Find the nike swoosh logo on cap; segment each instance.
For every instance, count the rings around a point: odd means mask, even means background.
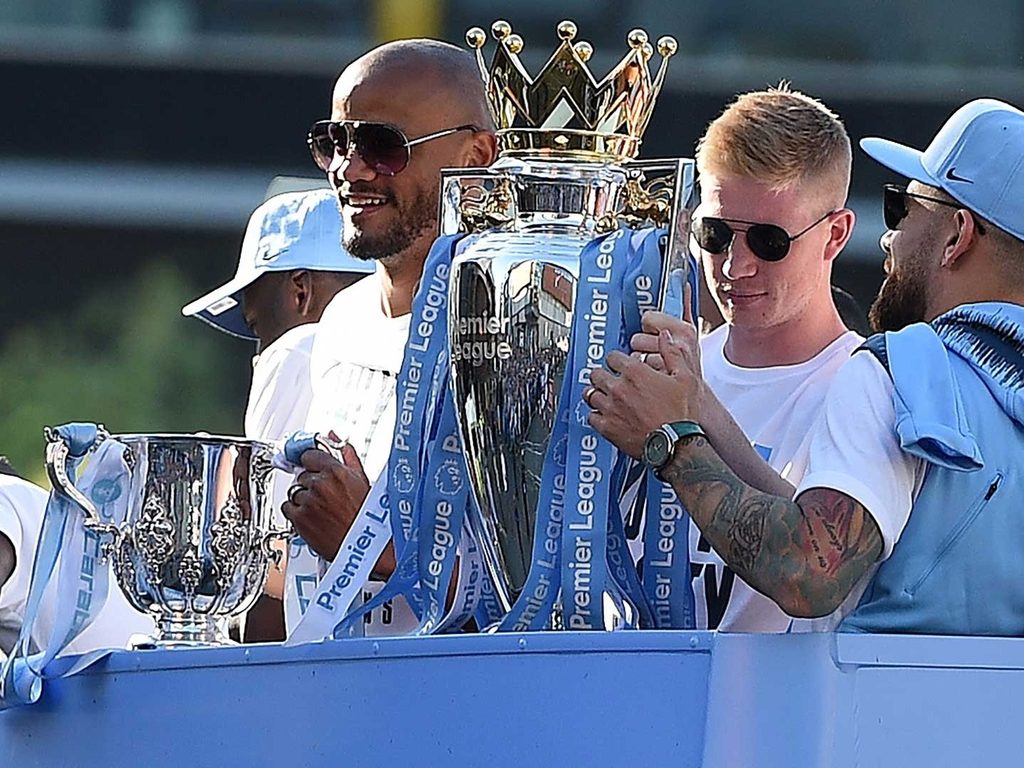
[[[946,179],[952,181],[962,182],[969,183],[973,183],[973,180],[965,178],[960,176],[955,173],[955,167],[952,167],[947,170],[946,175]]]

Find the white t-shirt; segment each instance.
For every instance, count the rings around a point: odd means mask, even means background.
[[[48,496],[47,492],[30,482],[7,475],[0,475],[0,532],[10,540],[16,554],[16,565],[9,579],[0,589],[0,659],[10,650],[20,631],[29,589],[34,558]],[[90,650],[125,647],[133,634],[153,635],[155,628],[152,618],[133,609],[124,597],[111,573],[106,602],[93,622],[62,653],[83,653]],[[39,647],[47,642],[55,622],[56,602],[56,577],[55,575],[43,597],[32,638]]]
[[[723,325],[701,340],[703,375],[710,388],[727,409],[761,455],[782,477],[796,487],[807,471],[810,436],[834,377],[864,338],[851,331],[843,334],[810,360],[794,365],[753,368],[739,367],[727,360],[724,351],[729,326]],[[689,539],[698,627],[739,632],[786,632],[792,620],[772,600],[753,589],[734,574],[703,538],[697,526],[691,521]]]
[[[878,562],[888,558],[900,537],[910,516],[911,508],[924,480],[926,461],[901,450],[895,430],[894,388],[889,374],[872,354],[860,353],[853,356],[834,378],[826,403],[811,435],[807,470],[797,486],[797,496],[812,488],[827,488],[840,491],[861,503],[877,523],[883,539],[883,551]],[[845,615],[855,608],[877,566],[861,579],[839,609],[828,617],[795,622],[793,629],[823,631],[834,629]]]
[[[322,432],[331,430],[354,447],[371,482],[381,473],[390,455],[396,414],[395,387],[409,333],[411,314],[391,318],[383,312],[380,279],[375,273],[338,293],[325,309],[314,341],[311,362],[312,399],[306,423],[307,430]]]
[[[312,397],[310,378],[310,361],[318,324],[308,322],[287,331],[254,358],[252,381],[244,420],[245,436],[251,439],[274,440],[304,428]]]
[[[312,399],[306,424],[306,430],[325,433],[330,430],[355,448],[371,486],[384,469],[391,451],[396,415],[395,391],[409,333],[411,314],[391,318],[383,312],[379,273],[375,273],[338,293],[323,312],[314,341],[311,362]],[[367,635],[401,634],[413,629],[418,622],[403,600],[374,611],[365,629]],[[369,581],[363,596],[375,594],[382,588],[383,582]]]
[[[254,358],[252,380],[244,422],[245,437],[251,439],[273,442],[305,428],[312,396],[310,373],[310,363],[314,340],[318,325],[311,323],[300,325],[287,331]],[[294,476],[276,469],[270,482],[273,518],[277,527],[286,525],[280,509]]]

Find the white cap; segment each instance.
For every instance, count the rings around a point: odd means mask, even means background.
[[[245,323],[241,308],[241,292],[266,272],[306,269],[311,270],[368,274],[375,270],[374,262],[354,258],[341,247],[341,219],[334,194],[329,190],[319,189],[305,192],[293,192],[276,195],[259,206],[250,218],[243,242],[236,274],[231,280],[183,307],[182,315],[197,317],[227,333],[247,339],[256,338]]]

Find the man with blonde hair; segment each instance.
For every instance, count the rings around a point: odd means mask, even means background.
[[[729,457],[709,430],[706,435],[699,367],[662,332],[659,338],[664,374],[623,356],[608,358],[618,375],[594,373],[595,426],[619,442],[637,413],[628,406],[634,397],[656,404],[651,417],[671,418],[684,436],[670,447],[664,440],[658,464],[661,477],[672,485],[700,528],[736,571],[793,615],[815,620],[814,628],[862,632],[1020,636],[1024,631],[1024,587],[1020,554],[1024,541],[1024,519],[1019,512],[1024,442],[1024,111],[994,99],[974,99],[953,113],[923,152],[887,139],[865,138],[860,145],[867,155],[910,181],[906,186],[886,185],[883,201],[887,231],[881,241],[887,276],[870,314],[884,332],[865,343],[835,377],[809,442],[807,471],[795,490],[765,467]]]
[[[702,201],[692,220],[692,238],[700,256],[705,280],[726,323],[698,341],[693,325],[653,312],[644,317],[645,334],[634,336],[633,347],[653,368],[661,367],[657,334],[665,329],[684,353],[703,363],[701,423],[717,449],[754,468],[766,462],[792,484],[798,483],[806,467],[807,437],[834,375],[863,338],[845,327],[833,302],[830,279],[833,262],[848,241],[854,225],[854,213],[846,208],[851,166],[851,142],[839,118],[822,103],[782,84],[776,88],[741,95],[713,122],[699,142],[696,155]],[[773,602],[739,579],[693,524],[689,539],[698,627],[738,631],[786,632],[792,620]],[[647,433],[662,428],[669,443],[681,439],[671,425],[639,415],[663,412],[655,403],[664,394],[654,389],[640,393],[630,406],[639,417],[630,425],[611,419],[617,407],[604,387],[619,374],[614,357],[609,360],[612,372],[595,371],[588,397],[595,426],[627,453],[641,457]]]

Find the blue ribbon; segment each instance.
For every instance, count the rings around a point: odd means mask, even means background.
[[[561,546],[565,501],[569,406],[572,390],[572,375],[567,369],[560,390],[556,416],[543,465],[535,524],[531,567],[525,584],[511,610],[500,623],[499,631],[543,630],[548,626],[561,583]],[[575,342],[570,334],[569,360],[573,355]]]
[[[653,614],[653,628],[689,629],[695,627],[695,603],[691,582],[688,535],[689,529],[689,517],[671,485],[658,481],[653,475],[648,478],[646,493],[646,512],[644,536],[643,575],[643,587]]]
[[[388,465],[388,492],[393,511],[392,524],[396,552],[402,552],[415,524],[415,506],[423,468],[426,431],[429,427],[428,407],[438,401],[430,399],[435,386],[434,371],[447,344],[447,310],[450,267],[455,248],[462,236],[442,236],[435,241],[427,257],[419,290],[414,298],[408,343],[396,386],[397,413],[393,445]]]
[[[101,563],[98,536],[91,531],[85,530],[86,551],[82,553],[82,561],[75,560],[76,552],[64,552],[61,573],[67,568],[75,568],[75,574],[84,580],[78,588],[74,614],[66,630],[61,625],[69,619],[66,613],[59,614],[54,632],[42,652],[32,653],[32,633],[46,589],[52,579],[64,543],[72,538],[76,532],[67,525],[78,525],[82,515],[79,505],[56,484],[48,501],[32,568],[32,574],[23,622],[17,644],[0,672],[0,710],[19,705],[33,703],[41,696],[43,678],[59,675],[72,674],[105,655],[108,651],[97,651],[78,657],[72,662],[61,665],[51,665],[59,653],[93,621],[106,598],[107,576],[95,569],[107,567]],[[100,438],[96,424],[72,423],[55,428],[68,449],[64,469],[71,484],[75,483],[79,466]],[[99,477],[94,487],[97,491],[100,481],[109,481],[104,494],[96,494],[102,499],[101,514],[107,513],[107,502],[112,502],[124,492],[117,485],[120,477]],[[103,459],[100,469],[116,466],[118,475],[127,473],[119,452],[117,458]],[[63,584],[58,584],[58,608],[63,608],[62,594]]]
[[[445,603],[454,569],[457,546],[461,535],[469,492],[467,470],[458,428],[453,397],[449,389],[442,405],[440,427],[433,443],[428,462],[420,505],[419,530],[419,583],[423,592],[423,612],[419,632],[429,633],[439,626],[445,614]]]
[[[611,475],[617,452],[614,446],[598,434],[588,421],[582,392],[590,385],[590,371],[603,366],[609,352],[619,346],[622,329],[621,290],[630,244],[627,230],[621,229],[589,242],[580,255],[580,274],[573,318],[573,342],[572,366],[565,376],[571,381],[570,398],[566,406],[572,413],[568,428],[568,457],[566,471],[565,515],[562,532],[562,603],[566,627],[570,629],[605,629],[604,593],[609,583],[607,567],[607,535],[609,508],[612,500]]]
[[[695,603],[692,590],[688,540],[689,517],[671,486],[660,482],[652,475],[648,475],[642,497],[638,492],[636,503],[644,503],[644,553],[641,566],[643,590],[649,610],[641,609],[641,625],[645,627],[687,629],[695,627]],[[628,335],[640,331],[639,318],[649,307],[649,294],[663,295],[662,312],[682,317],[684,272],[677,268],[667,275],[668,283],[662,292],[661,277],[654,283],[646,277],[655,274],[655,262],[660,259],[662,244],[660,233],[649,231],[636,245],[641,257],[634,264],[635,271],[627,275],[624,290],[633,299],[624,303],[627,326],[636,321],[637,327],[627,327]],[[699,316],[698,268],[691,258],[684,277],[691,290],[691,310],[693,318]],[[632,312],[634,305],[639,307],[646,303],[646,307],[637,312]]]
[[[398,406],[394,443],[388,466],[389,497],[394,500],[392,523],[397,560],[395,572],[382,590],[371,600],[351,611],[338,626],[336,633],[350,631],[359,618],[383,603],[402,595],[420,619],[415,633],[430,633],[456,622],[444,622],[446,598],[454,570],[468,499],[468,479],[449,382],[447,347],[447,311],[450,264],[461,237],[449,236],[437,239],[426,259],[423,281],[413,303],[410,336],[396,388]]]
[[[629,550],[623,523],[623,517],[620,501],[628,471],[634,462],[626,455],[620,453],[613,471],[611,505],[608,515],[607,550],[608,569],[614,583],[625,595],[632,604],[639,612],[639,623],[643,628],[653,626],[653,619],[646,594]]]

